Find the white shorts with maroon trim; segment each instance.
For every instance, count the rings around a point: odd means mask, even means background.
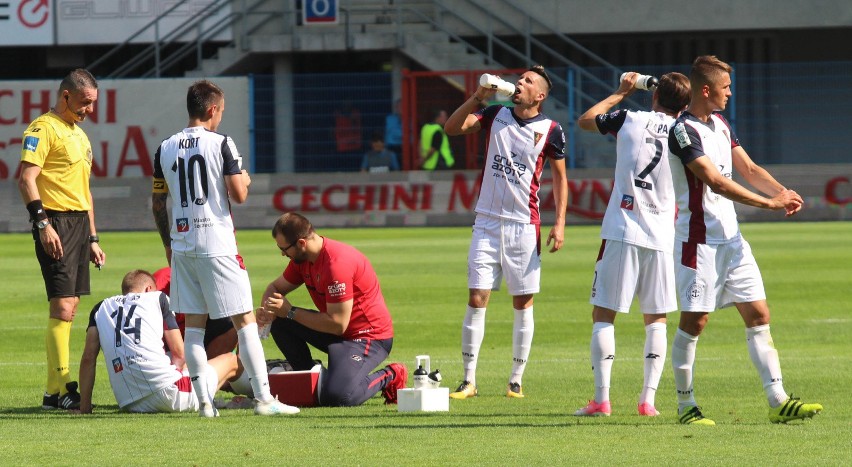
[[[671,252],[657,250],[613,240],[603,240],[595,269],[595,275],[591,293],[590,304],[623,313],[629,312],[634,296],[638,298],[640,309],[644,314],[655,314],[672,312],[677,310],[673,256]]]
[[[478,214],[474,224],[468,259],[468,285],[469,289],[499,290],[504,275],[509,294],[515,296],[538,293],[540,289],[540,272],[541,268],[540,247],[540,226],[535,224],[521,223],[480,214]]]
[[[172,311],[187,314],[208,314],[211,319],[224,318],[253,311],[253,305],[251,287],[247,272],[238,256],[206,257],[191,257],[174,253],[172,257],[171,288],[170,302]]]
[[[188,374],[185,370],[180,374],[180,378],[172,384],[124,407],[121,409],[129,412],[140,413],[159,413],[178,412],[197,411],[199,407],[197,398],[192,388]]]
[[[729,243],[712,245],[687,242],[677,242],[675,250],[676,276],[678,295],[681,311],[709,312],[731,306],[736,303],[745,303],[764,300],[766,296],[761,274],[749,244],[741,235]]]

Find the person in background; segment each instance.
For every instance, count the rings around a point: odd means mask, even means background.
[[[403,136],[402,127],[401,104],[400,99],[395,99],[393,106],[393,112],[387,115],[385,119],[384,142],[386,149],[398,155],[402,154],[402,140]]]
[[[55,104],[50,111],[36,118],[24,131],[21,158],[21,170],[18,185],[24,203],[29,213],[36,256],[40,265],[49,304],[49,315],[46,338],[47,382],[42,401],[42,409],[77,409],[80,402],[77,382],[70,380],[70,342],[71,328],[81,296],[90,294],[89,261],[99,268],[105,264],[106,256],[100,246],[95,223],[94,207],[90,184],[93,155],[91,143],[80,125],[93,111],[98,95],[98,83],[86,69],[75,69],[60,82]]]
[[[512,367],[505,394],[510,398],[523,398],[522,379],[529,356],[534,332],[533,297],[540,289],[541,258],[539,189],[545,164],[550,165],[555,213],[555,221],[546,241],[552,254],[563,247],[568,192],[564,150],[565,136],[560,124],[541,113],[541,107],[551,91],[552,83],[543,67],[534,66],[520,76],[516,92],[511,98],[514,108],[497,104],[480,109],[481,103],[493,97],[495,90],[480,86],[447,120],[444,127],[448,135],[453,136],[486,131],[488,154],[482,173],[471,242],[468,255],[468,303],[462,326],[461,350],[465,377],[450,397],[462,400],[477,395],[476,368],[485,329],[485,314],[491,291],[498,290],[504,274],[514,311],[512,349]]]
[[[450,147],[449,140],[443,126],[447,120],[447,112],[441,109],[437,109],[432,112],[432,120],[421,127],[420,140],[420,144],[421,166],[423,170],[440,170],[453,168],[455,164],[455,160]]]
[[[400,169],[396,154],[386,149],[381,133],[374,133],[371,139],[371,150],[364,154],[361,166],[361,172],[378,173],[385,173],[391,171],[397,171]]]

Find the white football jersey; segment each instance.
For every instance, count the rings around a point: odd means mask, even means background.
[[[617,155],[613,188],[602,224],[601,235],[603,239],[619,241],[647,248],[671,252],[674,244],[675,199],[669,162],[667,141],[669,131],[676,119],[661,112],[616,110],[596,117],[596,124],[602,134],[613,133],[617,139]]]
[[[678,214],[676,225],[676,240],[705,244],[716,244],[727,243],[738,237],[739,229],[734,206],[734,202],[714,192],[685,165],[702,156],[707,156],[725,177],[732,178],[732,148],[739,146],[739,142],[726,120],[719,114],[713,113],[707,123],[703,122],[687,112],[683,112],[670,132],[668,141],[674,186],[677,198]]]
[[[538,192],[540,187],[542,171],[547,158],[564,159],[565,136],[559,123],[541,114],[529,120],[517,119],[510,108],[495,104],[474,114],[479,118],[482,128],[488,132],[485,165],[483,171],[479,196],[475,212],[523,223],[540,224],[540,217]]]
[[[164,328],[171,329],[178,329],[174,314],[169,309],[168,297],[161,292],[148,292],[114,296],[104,300],[94,307],[90,315],[88,327],[96,326],[111,386],[119,406],[123,407],[170,385],[182,377],[180,370],[175,367],[165,352],[163,340]]]
[[[234,143],[229,137],[198,127],[187,128],[163,141],[157,150],[154,160],[154,179],[165,179],[172,202],[171,248],[173,252],[190,256],[223,256],[238,254],[227,189],[225,182],[225,175],[238,175],[241,171],[239,163],[240,156]]]

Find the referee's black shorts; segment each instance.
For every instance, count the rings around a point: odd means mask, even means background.
[[[63,257],[58,260],[54,259],[46,253],[40,240],[38,228],[34,225],[32,231],[35,246],[35,250],[40,266],[45,285],[48,300],[58,297],[70,297],[90,294],[90,275],[89,271],[90,249],[88,238],[90,234],[90,227],[88,213],[84,211],[74,211],[68,212],[46,211],[52,226],[59,236],[63,250]]]

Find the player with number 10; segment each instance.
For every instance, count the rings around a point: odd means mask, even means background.
[[[171,267],[171,309],[186,316],[185,345],[186,361],[194,390],[198,398],[200,416],[218,417],[206,380],[216,376],[208,364],[204,346],[205,327],[208,314],[212,318],[230,317],[237,331],[241,360],[250,379],[255,397],[255,414],[272,415],[298,413],[299,409],[278,402],[270,393],[264,352],[259,338],[248,275],[237,249],[234,227],[230,210],[230,200],[241,204],[247,199],[250,176],[241,168],[239,152],[230,137],[215,132],[221,122],[225,105],[224,92],[212,82],[204,80],[191,84],[187,94],[187,109],[189,116],[187,127],[162,142],[154,157],[152,206],[154,218]],[[172,192],[172,219],[170,223],[165,201]]]

